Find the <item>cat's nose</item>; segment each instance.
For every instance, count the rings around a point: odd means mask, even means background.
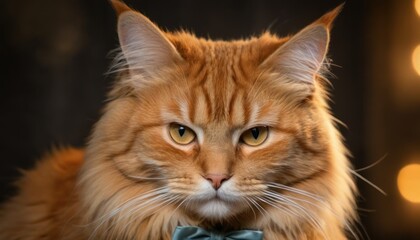
[[[210,182],[215,190],[219,189],[222,183],[230,178],[231,177],[226,174],[208,174],[203,177]]]

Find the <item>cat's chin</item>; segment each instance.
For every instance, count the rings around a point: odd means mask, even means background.
[[[242,210],[241,204],[240,204],[232,202],[228,202],[217,198],[201,202],[196,204],[196,212],[201,216],[205,218],[212,219],[223,219],[231,216],[236,214]]]

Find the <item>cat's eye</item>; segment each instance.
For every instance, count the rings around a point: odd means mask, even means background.
[[[174,142],[181,145],[186,145],[190,143],[194,140],[196,136],[194,132],[194,131],[187,127],[180,124],[175,123],[171,123],[169,126],[169,133]]]
[[[257,126],[259,127],[254,127],[245,131],[241,136],[241,140],[246,144],[250,146],[258,146],[265,142],[268,136],[268,127],[264,126]]]

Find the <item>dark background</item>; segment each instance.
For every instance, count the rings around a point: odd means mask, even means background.
[[[106,91],[110,88],[113,78],[104,74],[110,65],[111,59],[108,53],[117,47],[116,18],[110,4],[105,0],[2,0],[0,4],[0,24],[1,28],[0,47],[1,70],[0,81],[0,149],[2,158],[0,162],[0,200],[4,200],[15,192],[10,183],[17,179],[20,169],[30,168],[43,154],[55,146],[83,146],[92,126],[98,118],[104,103]],[[339,126],[346,143],[353,155],[352,162],[357,169],[367,166],[386,155],[381,163],[360,173],[385,191],[386,197],[359,179],[358,183],[361,193],[358,201],[362,224],[372,239],[420,239],[420,206],[406,201],[401,197],[396,186],[396,177],[399,169],[407,163],[420,161],[419,153],[420,147],[420,77],[414,74],[407,76],[407,72],[413,71],[405,59],[410,59],[410,54],[401,55],[420,43],[420,17],[415,14],[412,1],[353,1],[349,0],[334,24],[329,54],[333,61],[332,71],[336,77],[332,79],[332,110],[335,116],[345,123],[347,127]],[[240,38],[261,33],[267,29],[280,35],[293,34],[343,2],[334,0],[286,1],[199,1],[127,0],[128,5],[139,10],[164,29],[173,30],[182,28],[193,31],[199,36],[217,39],[229,39]],[[362,227],[358,227],[364,239],[368,239]],[[394,79],[406,79],[403,84]]]

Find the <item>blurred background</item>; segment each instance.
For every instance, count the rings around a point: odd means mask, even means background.
[[[333,85],[331,106],[335,116],[345,123],[347,127],[340,126],[346,145],[353,154],[352,161],[359,174],[386,192],[385,196],[361,179],[357,180],[360,191],[359,204],[363,239],[387,239],[420,239],[420,1],[355,1],[349,0],[334,24],[329,55],[333,60],[332,71],[337,78],[330,79]],[[83,146],[92,126],[98,118],[105,99],[105,95],[112,82],[112,76],[105,75],[111,61],[108,53],[117,47],[116,20],[114,12],[106,0],[19,0],[1,0],[0,5],[0,24],[1,28],[0,49],[0,102],[1,116],[0,149],[2,157],[0,161],[0,200],[6,199],[16,193],[11,184],[19,175],[19,170],[32,167],[35,161],[54,146]],[[343,0],[271,1],[232,1],[224,0],[200,1],[126,0],[127,4],[142,12],[161,27],[171,30],[183,28],[195,32],[198,36],[225,39],[239,38],[261,33],[267,29],[280,35],[295,33],[328,11],[341,4]],[[377,165],[365,168],[382,159]]]

